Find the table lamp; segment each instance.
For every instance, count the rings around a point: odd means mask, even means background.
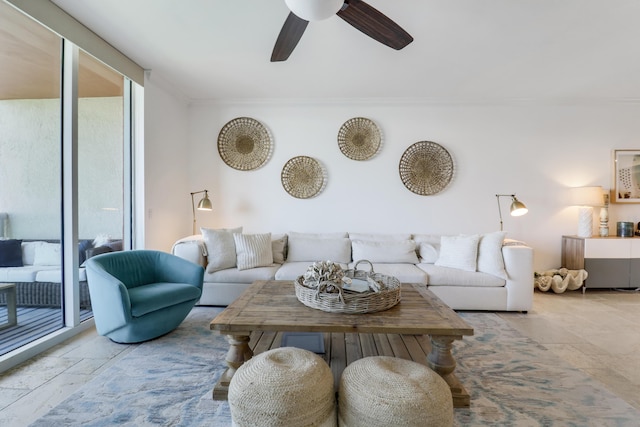
[[[579,211],[578,230],[577,235],[580,237],[592,237],[593,233],[593,207],[604,206],[604,194],[601,186],[586,186],[584,187],[577,187],[571,188],[571,205],[579,207]]]

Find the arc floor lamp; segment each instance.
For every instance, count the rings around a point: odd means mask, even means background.
[[[204,197],[198,202],[197,207],[198,210],[208,211],[212,211],[212,204],[208,196],[208,190],[205,189],[201,191],[191,192],[192,205],[193,225],[193,233],[191,234],[196,234],[196,218],[195,214],[196,208],[194,199],[194,195],[204,193]]]
[[[524,215],[528,212],[528,208],[521,202],[516,198],[515,194],[496,194],[498,206],[500,222],[500,231],[504,230],[503,229],[503,221],[501,212],[500,201],[500,197],[511,197],[512,201],[510,208],[510,212],[511,216],[520,216]]]

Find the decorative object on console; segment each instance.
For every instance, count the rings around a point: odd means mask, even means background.
[[[580,289],[588,276],[587,271],[583,269],[575,270],[570,270],[566,268],[562,268],[558,269],[552,269],[541,273],[537,272],[534,273],[534,286],[541,291],[545,292],[551,290],[556,293],[562,293],[569,289],[571,291]]]
[[[235,169],[244,171],[256,169],[264,165],[271,155],[272,151],[272,139],[270,134],[266,127],[256,120],[248,117],[239,117],[228,122],[221,130],[218,137],[218,151],[223,161],[229,166]]]
[[[338,144],[341,151],[345,156],[353,160],[366,160],[371,158],[378,152],[381,145],[381,135],[378,127],[372,120],[360,117],[356,117],[348,120],[342,125],[338,133]]]
[[[281,181],[284,188],[291,196],[302,199],[312,198],[321,192],[325,184],[324,170],[319,161],[313,158],[306,156],[297,156],[287,161],[282,170],[281,175]]]
[[[191,192],[192,205],[193,225],[193,233],[191,234],[196,234],[196,219],[195,210],[196,210],[194,198],[195,194],[205,193],[204,197],[198,202],[197,209],[205,211],[212,211],[212,204],[208,196],[208,190],[203,190],[201,191]]]
[[[400,177],[406,188],[415,193],[421,195],[432,195],[441,192],[450,182],[453,174],[454,168],[452,157],[446,149],[437,143],[429,141],[422,141],[413,144],[404,152],[400,160],[399,169]]]
[[[634,233],[634,223],[632,222],[617,222],[617,237],[633,237]]]
[[[571,203],[575,206],[579,206],[579,218],[577,235],[580,237],[591,237],[593,233],[593,207],[600,207],[604,205],[604,197],[602,187],[598,186],[586,186],[584,187],[577,187],[571,188]]]
[[[501,212],[500,201],[500,197],[511,197],[512,201],[510,208],[510,212],[511,216],[520,216],[524,215],[528,212],[528,208],[521,202],[516,198],[515,194],[496,194],[497,201],[499,213],[500,225],[500,231],[503,231],[503,220]]]
[[[640,203],[640,150],[613,150],[613,163],[614,167],[613,176],[612,202],[617,203]]]
[[[609,236],[609,226],[608,228],[609,216],[608,210],[609,202],[609,194],[605,193],[603,196],[604,200],[604,205],[601,207],[599,216],[600,220],[599,233],[600,237],[605,237]]]

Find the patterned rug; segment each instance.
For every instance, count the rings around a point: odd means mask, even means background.
[[[455,426],[639,426],[640,412],[606,390],[601,384],[561,361],[544,347],[521,335],[497,315],[489,313],[462,313],[463,318],[475,329],[475,335],[454,343],[454,354],[458,362],[457,375],[471,394],[471,408],[455,409]],[[86,384],[79,390],[31,426],[231,426],[228,403],[212,401],[211,389],[225,368],[224,359],[228,346],[224,338],[213,333],[208,328],[209,322],[220,309],[209,307],[196,307],[179,328],[164,337],[142,344]]]

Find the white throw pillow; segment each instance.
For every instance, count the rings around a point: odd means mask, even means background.
[[[440,244],[436,244],[425,242],[421,242],[418,247],[419,251],[419,255],[422,263],[426,263],[433,264],[438,260],[439,256],[439,248]]]
[[[245,270],[258,267],[264,267],[273,264],[273,258],[271,233],[259,234],[244,234],[234,233],[233,236],[237,258],[237,266],[238,270]]]
[[[374,241],[352,240],[353,261],[366,260],[379,263],[401,263],[418,264],[418,259],[416,253],[416,246],[414,240],[407,240],[399,241],[395,240],[379,241]]]
[[[207,251],[207,273],[212,273],[216,271],[236,267],[236,251],[233,233],[242,233],[242,226],[234,229],[213,229],[201,228],[201,230]]]
[[[35,247],[35,253],[33,265],[54,266],[61,265],[61,259],[62,255],[61,246],[59,243],[53,243],[43,242],[42,244]]]
[[[490,274],[506,280],[507,278],[502,252],[502,247],[506,232],[495,232],[491,233],[488,233],[481,236],[478,247],[477,270],[478,271]]]
[[[311,262],[328,260],[341,263],[349,263],[351,260],[351,241],[347,238],[308,238],[289,235],[288,240],[288,249],[287,262],[306,261]]]
[[[455,268],[467,271],[476,271],[478,248],[480,237],[479,235],[462,235],[458,236],[441,236],[441,246],[438,259],[435,263],[435,265],[446,267]]]

